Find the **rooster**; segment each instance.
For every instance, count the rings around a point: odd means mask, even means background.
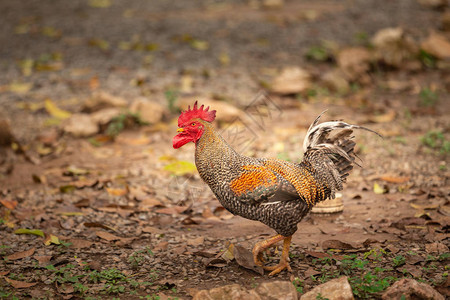
[[[300,163],[289,162],[280,159],[247,157],[236,152],[212,126],[216,114],[215,110],[198,106],[196,101],[194,106],[181,113],[178,119],[178,133],[173,139],[173,147],[177,149],[190,142],[195,143],[195,162],[200,176],[213,192],[223,207],[235,215],[262,222],[276,231],[277,235],[256,244],[252,252],[255,264],[271,271],[270,275],[275,275],[285,269],[292,271],[289,262],[289,250],[292,236],[297,230],[297,225],[317,202],[335,198],[335,192],[343,189],[343,184],[355,164],[354,142],[351,135],[353,129],[362,129],[379,134],[367,128],[338,121],[319,123],[321,113],[309,127],[303,144],[304,156]],[[279,264],[272,266],[264,266],[263,254],[266,249],[283,240],[283,247]],[[329,134],[336,129],[340,129],[334,134]]]

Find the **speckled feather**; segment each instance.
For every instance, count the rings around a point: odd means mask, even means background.
[[[320,115],[310,127],[305,138],[304,146],[305,154],[301,163],[294,163],[276,159],[256,158],[247,157],[236,152],[213,127],[210,123],[202,120],[196,120],[204,124],[204,133],[197,143],[195,156],[196,166],[201,177],[209,186],[223,206],[232,213],[253,220],[259,221],[269,226],[283,236],[291,236],[297,229],[297,225],[317,202],[335,197],[335,192],[343,189],[343,184],[351,169],[355,159],[353,151],[355,144],[352,139],[352,129],[372,130],[338,121],[318,124]],[[335,129],[342,129],[332,137],[330,133]]]

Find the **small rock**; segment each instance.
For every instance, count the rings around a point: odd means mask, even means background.
[[[418,0],[418,3],[422,5],[427,7],[436,8],[445,7],[447,4],[447,0]]]
[[[114,96],[106,92],[102,91],[98,91],[93,93],[92,97],[85,101],[83,105],[83,112],[92,112],[111,107],[126,107],[128,103],[126,100],[120,97]]]
[[[105,125],[109,123],[113,118],[121,114],[121,109],[113,107],[109,107],[111,108],[105,108],[97,111],[91,114],[91,118],[96,124],[101,125]]]
[[[325,299],[334,300],[341,300],[354,299],[351,287],[346,276],[342,276],[342,277],[335,279],[329,281],[314,288],[310,291],[301,296],[300,300],[316,300],[319,294]]]
[[[412,37],[406,34],[402,28],[398,27],[394,28],[385,28],[377,32],[372,39],[372,43],[375,47],[375,55],[376,59],[383,62],[388,65],[396,67],[401,67],[406,61],[413,60],[417,57],[418,51],[418,47]]]
[[[396,282],[390,287],[388,288],[382,296],[383,300],[398,300],[402,299],[406,300],[415,299],[440,300],[444,300],[443,296],[429,285],[424,283],[418,282],[416,280],[408,278],[404,278]]]
[[[271,282],[267,282],[260,285],[255,289],[248,290],[237,284],[227,285],[209,290],[202,290],[196,293],[193,299],[196,300],[226,300],[230,299],[253,300],[296,300],[298,299],[296,290],[292,283],[288,281],[275,281]]]
[[[288,281],[274,281],[272,282],[265,282],[259,285],[255,290],[258,295],[263,299],[268,300],[294,300],[298,299],[297,293],[296,289],[292,283]]]
[[[294,94],[301,93],[307,90],[311,85],[311,80],[310,82],[311,75],[305,70],[299,67],[288,67],[283,69],[279,75],[275,77],[271,85],[272,92],[284,95]]]
[[[340,69],[347,78],[347,79],[352,81],[359,80],[362,76],[366,75],[370,68],[370,63],[371,57],[370,53],[367,49],[360,47],[352,47],[343,49],[338,53],[337,58],[337,63]]]
[[[95,121],[91,117],[89,114],[79,113],[81,114],[75,114],[70,117],[63,126],[63,130],[68,133],[76,137],[88,137],[93,135],[97,133],[99,128]]]
[[[421,43],[421,49],[442,60],[450,59],[450,43],[444,35],[434,32],[430,34],[430,35],[426,40]]]
[[[158,123],[162,120],[164,113],[165,109],[162,105],[156,102],[150,101],[144,97],[140,97],[135,99],[132,103],[129,108],[132,113],[138,113],[142,121],[152,124]]]
[[[345,79],[345,74],[340,70],[335,69],[337,70],[333,70],[326,73],[322,76],[322,81],[325,86],[332,91],[342,94],[345,94],[349,92],[350,86],[346,78]]]

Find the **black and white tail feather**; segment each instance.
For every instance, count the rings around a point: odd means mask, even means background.
[[[304,161],[308,162],[313,168],[315,172],[315,177],[322,179],[321,182],[325,183],[327,192],[326,198],[335,198],[335,192],[343,189],[343,184],[350,172],[353,168],[353,164],[360,165],[355,162],[356,155],[354,151],[355,142],[353,141],[354,135],[352,137],[353,129],[362,129],[376,134],[381,137],[381,135],[374,131],[365,127],[354,125],[341,121],[331,121],[319,123],[320,118],[327,111],[323,111],[314,121],[309,128],[303,143]]]

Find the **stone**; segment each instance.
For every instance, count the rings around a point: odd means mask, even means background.
[[[104,91],[98,91],[93,93],[91,97],[84,102],[82,112],[92,112],[111,107],[125,107],[129,104],[125,99],[110,94]]]
[[[141,120],[150,124],[154,124],[160,122],[164,116],[165,108],[160,104],[154,101],[151,101],[146,98],[142,97],[137,97],[139,98],[134,99],[129,108],[132,113],[138,113]]]
[[[336,92],[340,94],[345,94],[349,92],[350,88],[349,82],[347,80],[344,73],[341,70],[337,69],[335,70],[329,71],[324,74],[321,79],[324,85],[330,90],[334,92]]]
[[[93,135],[97,133],[99,129],[97,123],[93,120],[89,114],[80,113],[78,114],[74,114],[67,120],[63,126],[63,130],[68,133],[76,137],[88,137]]]
[[[195,300],[257,300],[297,300],[298,298],[296,289],[290,281],[274,281],[272,282],[266,282],[261,284],[255,289],[248,290],[237,284],[228,285],[207,290],[198,291],[193,298]]]
[[[398,300],[402,299],[406,300],[415,299],[440,300],[446,299],[442,295],[429,285],[424,283],[419,282],[413,279],[407,278],[403,278],[395,283],[385,291],[381,298],[384,300]]]
[[[336,279],[331,280],[314,288],[308,292],[301,296],[300,300],[316,300],[319,295],[324,299],[335,300],[352,300],[354,299],[351,287],[346,276],[343,276]]]
[[[288,67],[283,69],[279,75],[274,78],[271,85],[271,90],[272,92],[284,95],[294,94],[301,93],[305,91],[310,88],[311,84],[311,75],[305,70],[299,67]]]
[[[446,60],[450,59],[450,42],[444,35],[434,32],[430,34],[428,38],[421,43],[421,49],[441,60]]]
[[[359,79],[362,76],[366,75],[370,68],[371,55],[369,51],[362,47],[351,47],[349,48],[345,48],[339,51],[337,55],[337,64],[342,72],[348,80],[355,81]]]
[[[371,41],[375,48],[375,58],[380,61],[388,65],[396,67],[401,67],[406,61],[414,60],[417,56],[419,49],[413,38],[406,34],[403,28],[397,27],[395,28],[384,28],[377,32]]]
[[[256,288],[255,287],[255,292],[259,295],[261,299],[268,300],[297,300],[298,298],[297,291],[292,282],[286,281],[275,281],[271,282],[265,282],[261,284]]]
[[[91,118],[96,124],[101,125],[105,125],[109,123],[113,118],[121,114],[121,108],[111,107],[109,108],[105,108],[95,112],[91,114]]]

